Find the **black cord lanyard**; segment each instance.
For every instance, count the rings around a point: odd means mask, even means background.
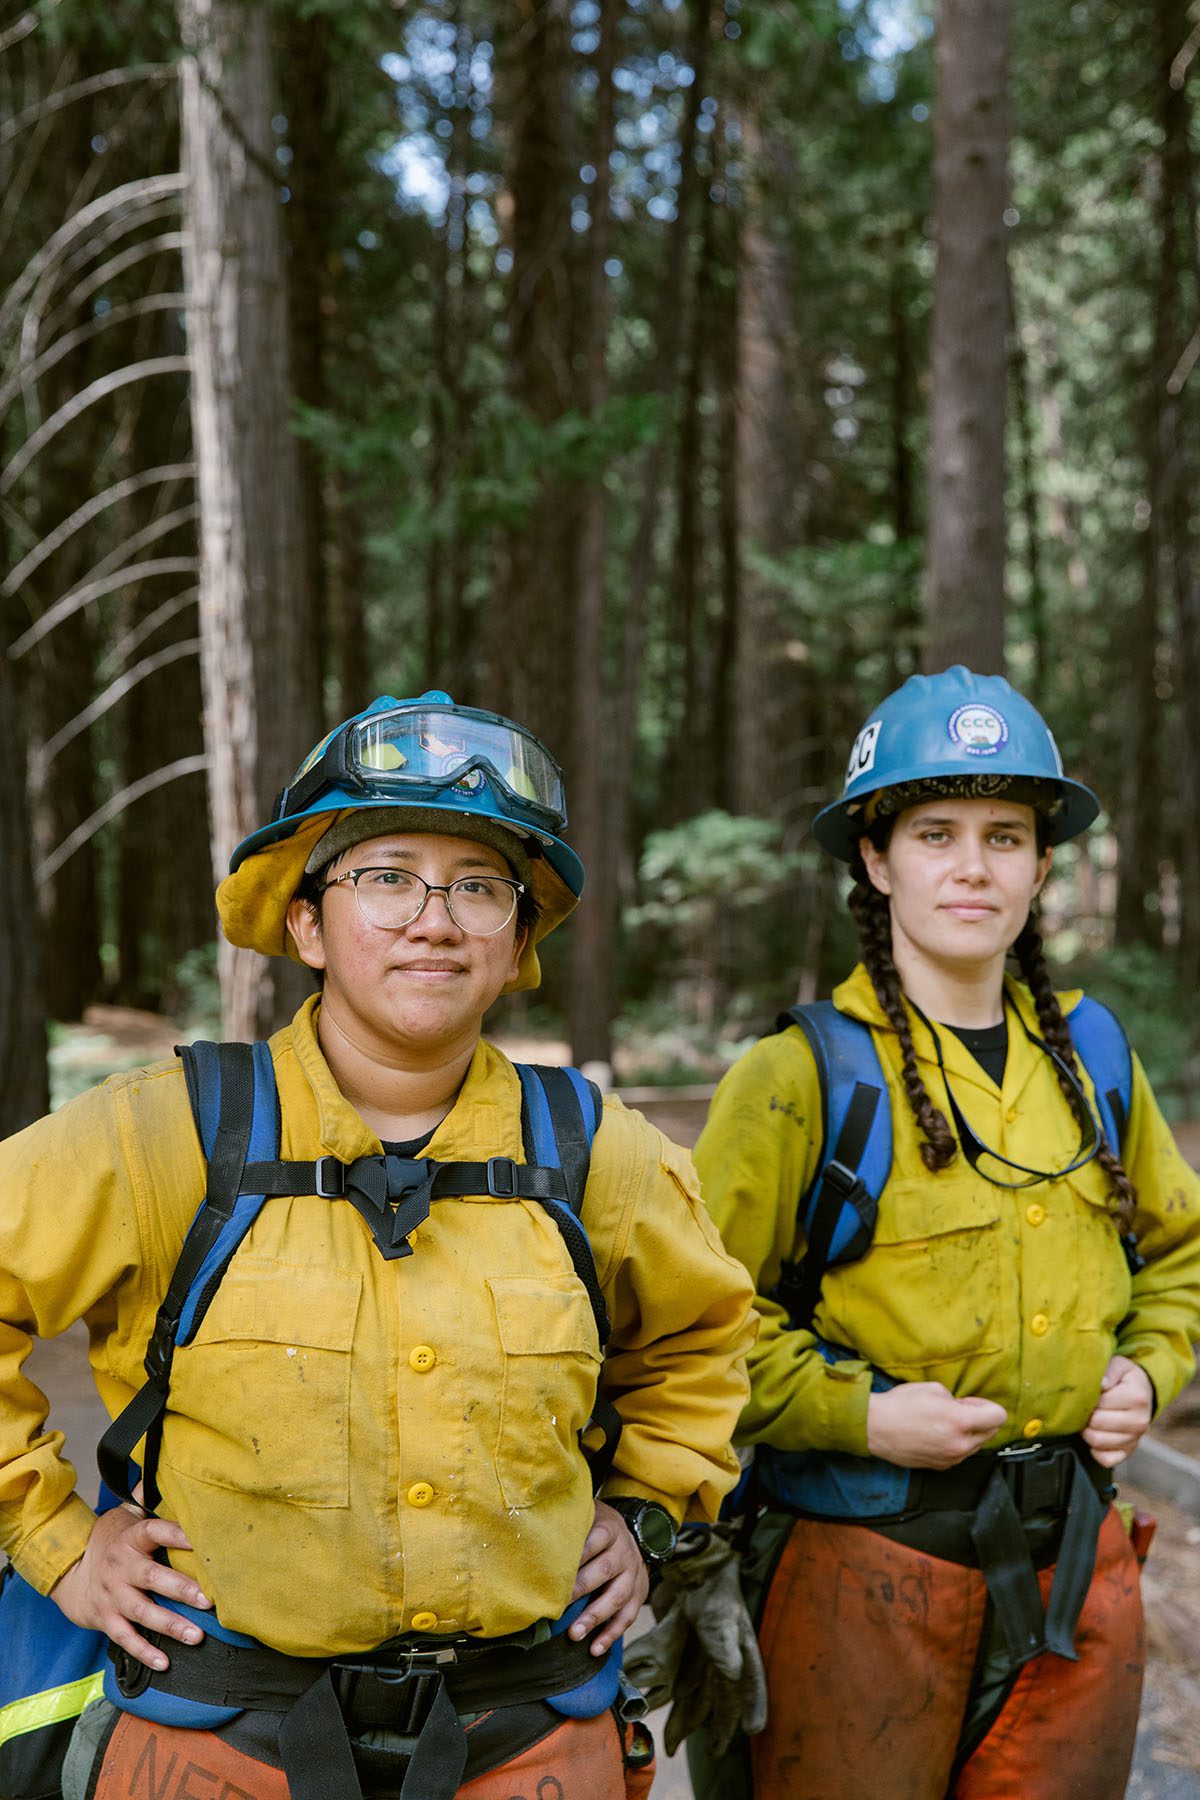
[[[1081,1126],[1079,1146],[1072,1159],[1059,1170],[1041,1170],[1006,1157],[983,1143],[964,1116],[951,1088],[945,1066],[941,1039],[934,1025],[914,1002],[906,996],[907,1002],[929,1031],[960,1146],[972,1169],[992,1185],[1008,1189],[1021,1189],[1046,1181],[1057,1181],[1097,1158],[1103,1142],[1102,1132],[1092,1107],[1076,1075],[1062,1057],[1048,1044],[1033,1034],[1024,1020],[1017,1015],[1028,1040],[1047,1055],[1081,1102],[1082,1113],[1074,1116],[1086,1118],[1090,1131]],[[985,1156],[1008,1169],[1020,1171],[1023,1179],[1005,1180],[980,1167],[980,1160]],[[1007,1013],[1007,997],[1004,1002]]]

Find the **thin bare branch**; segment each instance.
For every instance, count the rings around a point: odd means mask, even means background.
[[[112,244],[161,219],[179,215],[180,202],[179,196],[169,196],[118,216],[102,231],[91,233],[86,241],[57,262],[52,271],[53,282],[76,275]],[[139,260],[139,253],[152,247],[157,250],[182,249],[183,234],[175,231],[152,239],[143,239],[121,253],[129,262],[115,258],[93,270],[59,302],[56,310],[45,315],[44,326],[52,335],[103,281]]]
[[[59,600],[10,646],[8,655],[11,660],[17,660],[65,619],[91,602],[134,582],[162,574],[197,574],[199,560],[194,557],[174,557],[153,560],[127,567],[72,591]]]
[[[1197,22],[1172,62],[1169,78],[1171,88],[1177,91],[1183,87],[1190,64],[1200,49],[1200,22]]]
[[[107,712],[129,691],[153,674],[186,656],[198,654],[200,647],[199,637],[175,642],[146,657],[118,677],[85,708],[65,724],[45,743],[35,747],[30,758],[31,778],[35,792],[42,786],[51,763],[60,751]]]
[[[120,543],[81,577],[84,582],[106,576],[119,566],[127,565],[127,559],[138,555],[182,525],[194,521],[199,509],[194,501],[168,513],[152,516],[146,524],[130,536],[123,537]]]
[[[29,293],[47,268],[61,259],[69,247],[87,234],[96,223],[131,208],[143,207],[165,195],[182,193],[186,178],[177,171],[137,179],[105,193],[66,220],[43,245],[9,288],[0,307],[0,334],[7,332]]]
[[[182,251],[185,235],[179,231],[171,231],[140,241],[93,270],[70,291],[53,312],[46,315],[41,322],[41,330],[51,336],[73,317],[80,306],[109,281],[141,262],[163,254]]]
[[[181,311],[186,307],[187,297],[183,292],[143,295],[135,300],[112,307],[107,311],[59,338],[39,357],[24,365],[0,387],[0,418],[7,410],[20,384],[38,381],[65,356],[78,347],[108,329],[148,313],[177,310]]]
[[[1166,383],[1167,392],[1174,396],[1181,392],[1200,354],[1200,327],[1197,327]]]
[[[116,568],[128,565],[128,559],[138,555],[182,525],[194,521],[198,511],[196,503],[192,502],[164,514],[152,515],[148,522],[133,534],[123,538],[116,547],[80,577],[81,583],[108,576]]]
[[[147,359],[109,373],[88,385],[50,416],[25,442],[0,475],[0,494],[7,494],[44,447],[94,404],[133,384],[162,375],[190,373],[190,362],[186,356],[167,356]]]
[[[89,499],[34,547],[0,584],[0,599],[6,599],[16,592],[27,578],[76,533],[110,507],[149,486],[195,478],[195,464],[190,461],[159,466],[128,477]]]
[[[164,624],[195,602],[199,591],[194,584],[160,605],[114,643],[98,664],[98,674],[103,678],[109,676],[124,665],[136,649]]]
[[[171,63],[148,63],[110,70],[84,79],[42,98],[0,126],[0,147],[12,141],[22,130],[79,99],[135,82],[150,80],[163,81],[176,78],[176,66]]]
[[[14,169],[7,171],[2,202],[0,206],[0,253],[7,247],[8,238],[37,172],[43,152],[50,140],[54,129],[54,116],[48,113],[39,122],[31,140]],[[64,53],[55,70],[51,94],[61,92],[74,78],[78,65],[78,53],[72,49]],[[0,152],[6,164],[12,159],[12,152],[5,147]]]
[[[37,31],[37,18],[35,12],[30,8],[2,32],[0,32],[0,56]]]
[[[148,793],[186,775],[206,771],[208,759],[203,753],[179,759],[121,789],[77,827],[36,867],[35,874],[39,881],[49,881],[73,854],[87,842],[106,824]]]

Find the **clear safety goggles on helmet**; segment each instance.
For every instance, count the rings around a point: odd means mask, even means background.
[[[562,776],[558,763],[530,731],[495,714],[427,702],[369,715],[340,730],[303,763],[292,784],[278,796],[274,819],[302,814],[326,789],[339,787],[385,804],[438,794],[474,796],[486,785],[505,813],[522,822],[557,833],[566,823]]]

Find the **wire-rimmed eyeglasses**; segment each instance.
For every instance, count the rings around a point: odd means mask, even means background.
[[[359,912],[366,922],[381,929],[401,930],[419,918],[433,892],[442,894],[450,920],[467,935],[488,936],[498,933],[510,922],[525,888],[519,880],[493,875],[468,875],[446,884],[431,884],[415,873],[398,867],[369,866],[347,870],[323,883],[320,892],[347,882],[352,883]]]

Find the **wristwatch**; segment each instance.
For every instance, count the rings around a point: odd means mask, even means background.
[[[678,1534],[675,1522],[668,1510],[656,1502],[629,1496],[605,1497],[605,1503],[621,1515],[632,1535],[644,1562],[651,1568],[659,1567],[669,1559],[675,1548]]]

